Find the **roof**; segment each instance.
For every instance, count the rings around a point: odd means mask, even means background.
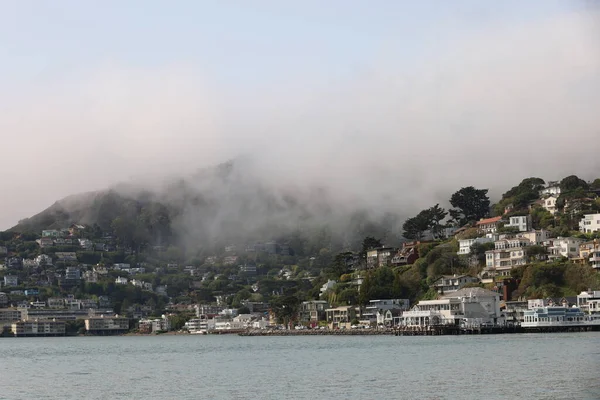
[[[486,289],[478,287],[472,287],[470,288],[464,288],[454,292],[444,295],[443,298],[448,298],[471,297],[484,297],[499,296],[501,293],[496,292]]]
[[[499,217],[488,218],[486,219],[482,219],[475,224],[477,225],[487,224],[499,222],[502,218],[501,216],[497,216]]]

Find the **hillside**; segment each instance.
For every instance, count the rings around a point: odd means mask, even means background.
[[[249,174],[243,160],[237,160],[199,171],[195,175],[181,179],[173,179],[150,189],[121,184],[107,190],[70,196],[57,202],[47,209],[21,222],[9,231],[38,233],[45,229],[58,229],[67,227],[74,223],[98,227],[103,231],[114,230],[116,221],[135,230],[136,242],[142,241],[150,245],[165,245],[174,244],[192,250],[220,247],[230,244],[242,245],[269,240],[307,242],[314,238],[319,241],[318,246],[332,246],[338,249],[356,247],[364,237],[369,235],[384,238],[390,242],[397,242],[399,237],[393,229],[399,220],[399,216],[390,214],[382,215],[357,207],[345,207],[332,199],[327,190],[320,188],[300,189],[291,185],[273,185],[265,182],[255,175]],[[296,250],[302,252],[314,251],[313,244],[305,251],[296,243]]]

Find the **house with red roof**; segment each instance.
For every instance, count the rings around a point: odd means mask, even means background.
[[[489,218],[485,219],[482,219],[476,223],[476,227],[477,227],[480,233],[484,234],[497,232],[498,229],[500,225],[502,217],[498,215],[498,217]]]

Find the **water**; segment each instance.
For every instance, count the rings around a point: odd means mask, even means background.
[[[574,333],[570,334],[544,334],[414,337],[369,336],[357,337],[306,336],[300,337],[176,336],[128,337],[25,338],[0,338],[0,399],[312,399],[600,399],[600,333]]]

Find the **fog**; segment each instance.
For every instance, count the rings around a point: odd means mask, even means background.
[[[319,207],[326,195],[329,212],[363,207],[378,213],[393,211],[405,216],[439,202],[445,205],[450,194],[466,184],[489,189],[493,199],[526,177],[538,176],[551,181],[574,173],[585,179],[600,177],[600,38],[597,10],[591,8],[585,13],[567,13],[521,24],[493,24],[473,35],[453,34],[409,60],[395,57],[393,38],[383,45],[375,58],[366,60],[350,76],[314,76],[312,71],[294,81],[267,82],[237,90],[214,80],[195,64],[176,60],[167,66],[137,67],[113,61],[50,83],[33,84],[0,94],[0,127],[4,169],[0,213],[0,229],[5,229],[45,208],[58,199],[74,193],[103,189],[121,182],[133,182],[142,187],[160,188],[173,177],[190,177],[199,169],[234,159],[240,186],[296,194],[311,207]]]

